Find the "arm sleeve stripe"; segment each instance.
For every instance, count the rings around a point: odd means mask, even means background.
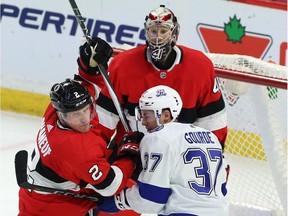
[[[90,188],[95,190],[98,193],[103,196],[110,196],[114,195],[121,185],[121,184],[123,180],[123,174],[121,170],[121,169],[116,166],[111,166],[111,169],[108,174],[109,178],[105,178],[101,184],[93,185],[88,184],[86,188]],[[111,175],[109,175],[110,173],[111,170]],[[105,182],[107,179],[107,183]],[[113,171],[113,175],[112,173]]]
[[[208,116],[216,113],[221,111],[225,109],[225,105],[224,101],[222,97],[220,97],[219,100],[209,103],[205,106],[204,107],[200,107],[197,111],[197,117],[200,118]]]
[[[43,164],[41,159],[40,159],[37,164],[36,166],[36,170],[39,174],[48,179],[54,182],[58,183],[62,183],[68,181],[60,176],[50,168],[46,166]]]
[[[178,121],[181,122],[189,123],[193,123],[195,122],[197,117],[196,114],[196,109],[194,108],[182,108],[181,112],[180,113]]]
[[[128,102],[128,101],[128,97],[126,96],[123,97],[125,102],[126,100],[127,102],[125,104],[125,109],[127,109],[129,114],[132,116],[135,116],[135,106],[136,108],[139,104],[138,103],[134,103]]]
[[[101,93],[100,93],[98,98],[97,101],[97,106],[99,106],[112,113],[116,115],[118,115],[118,113],[112,100],[112,99],[107,97]]]
[[[93,185],[96,189],[101,190],[107,188],[114,180],[116,175],[115,174],[114,170],[111,167],[105,179],[100,183],[96,185]]]
[[[156,203],[163,204],[167,203],[167,201],[171,193],[171,189],[169,188],[163,188],[156,186],[140,182],[139,180],[137,183],[139,187],[139,193],[141,197],[148,200]]]

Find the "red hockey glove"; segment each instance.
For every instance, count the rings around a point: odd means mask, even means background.
[[[140,151],[139,146],[142,139],[144,135],[142,132],[135,131],[125,135],[119,144],[118,154],[118,158],[128,157],[132,159],[136,165],[141,164],[140,159]]]
[[[98,64],[99,64],[103,65],[107,70],[108,64],[108,62],[111,57],[113,53],[113,50],[109,44],[105,41],[100,38],[96,37],[94,37],[93,39],[92,37],[93,43],[92,47],[86,42],[82,45],[79,48],[80,57],[77,60],[78,65],[80,69],[84,72],[89,74],[90,75],[94,75],[99,74],[98,68]]]

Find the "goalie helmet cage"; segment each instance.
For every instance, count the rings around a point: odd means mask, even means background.
[[[213,63],[226,106],[228,121],[228,135],[226,140],[224,153],[227,161],[231,168],[227,188],[230,215],[237,216],[281,216],[287,215],[287,147],[288,143],[287,138],[287,82],[288,72],[287,67],[270,63],[253,57],[241,55],[218,54],[206,53]],[[118,48],[114,48],[114,57],[124,50]]]

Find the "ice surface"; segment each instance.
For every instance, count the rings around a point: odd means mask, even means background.
[[[1,111],[1,124],[0,128],[1,133],[0,135],[1,139],[0,148],[1,151],[0,158],[1,159],[0,164],[1,169],[0,170],[1,189],[0,194],[1,199],[0,202],[0,215],[11,216],[17,215],[18,211],[18,192],[19,188],[16,181],[15,171],[14,164],[14,158],[17,151],[22,150],[27,150],[30,154],[34,147],[36,135],[41,123],[41,118],[39,117],[32,116],[21,114],[12,113],[12,112]]]

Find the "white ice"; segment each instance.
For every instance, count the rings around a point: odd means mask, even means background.
[[[0,147],[0,167],[1,165],[0,174],[0,181],[0,197],[1,195],[0,204],[0,215],[11,216],[16,216],[18,213],[18,192],[19,188],[17,184],[14,165],[14,158],[16,153],[20,150],[27,150],[30,155],[35,145],[35,139],[39,128],[41,123],[41,118],[39,117],[15,113],[11,112],[1,111],[1,117],[0,115],[1,122],[0,129],[1,133],[0,136],[1,140]],[[153,214],[141,214],[144,216],[156,216]]]
[[[1,196],[0,203],[0,215],[11,216],[17,215],[18,211],[18,192],[19,188],[17,184],[14,165],[14,158],[17,151],[22,150],[27,150],[30,154],[34,146],[36,135],[41,123],[41,119],[42,118],[28,115],[18,114],[11,112],[1,111],[1,124],[0,128],[1,133],[0,154],[0,168],[1,178],[0,187],[1,188],[0,195]]]
[[[37,133],[41,123],[41,118],[39,117],[21,114],[17,114],[12,112],[1,111],[1,121],[0,130],[1,132],[0,136],[1,140],[0,147],[0,168],[1,166],[0,173],[0,189],[1,187],[0,196],[1,197],[0,204],[0,215],[11,216],[17,215],[18,211],[18,192],[19,188],[16,181],[14,162],[15,154],[20,150],[27,150],[30,155],[34,147]],[[229,181],[234,183],[230,183],[230,192],[233,191],[231,186],[237,182],[233,176],[234,170],[242,170],[238,165],[244,164],[247,173],[247,168],[252,166],[239,161],[236,163],[230,163],[234,169],[231,170]],[[230,216],[234,216],[243,215],[244,210],[237,208],[230,204]],[[271,212],[265,209],[261,210],[257,209],[257,212],[248,215],[262,215],[260,216],[271,215]],[[255,170],[263,170],[262,164],[260,169],[259,167]],[[248,208],[250,213],[252,212],[253,208]],[[144,216],[153,216],[148,214],[141,214]],[[242,182],[238,181],[237,186]],[[244,187],[236,187],[235,192],[237,188],[242,188]],[[250,184],[246,185],[247,188]]]

